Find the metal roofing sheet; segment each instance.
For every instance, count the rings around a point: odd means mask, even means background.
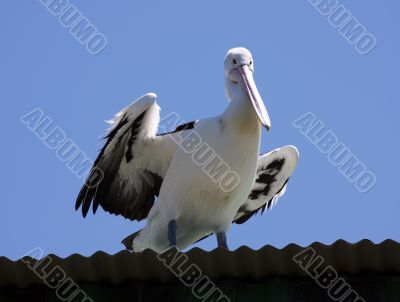
[[[293,244],[280,249],[270,246],[266,246],[258,250],[253,250],[247,247],[241,247],[234,251],[216,249],[210,252],[195,248],[185,253],[188,257],[188,261],[195,264],[201,269],[202,273],[213,280],[232,279],[259,281],[271,278],[303,278],[308,276],[292,258],[306,248]],[[163,283],[177,280],[176,276],[157,258],[157,254],[150,250],[137,254],[122,251],[114,255],[109,255],[103,252],[97,252],[89,257],[74,254],[66,258],[60,258],[54,255],[48,255],[52,262],[52,266],[60,266],[68,276],[78,283],[104,282],[114,284],[118,284],[129,281],[144,282],[159,282]],[[324,259],[325,263],[333,266],[340,275],[359,275],[368,274],[391,275],[400,275],[400,244],[390,239],[376,245],[367,239],[354,244],[340,240],[330,245],[326,245],[319,243],[313,243],[310,247]],[[43,281],[21,260],[13,261],[1,256],[0,261],[0,286],[23,288],[38,285],[43,285]],[[37,261],[27,257],[26,261]]]

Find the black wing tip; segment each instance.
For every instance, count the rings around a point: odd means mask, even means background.
[[[81,195],[80,192],[76,200],[75,205],[75,211],[77,211],[81,205],[82,203]]]
[[[93,215],[94,214],[96,214],[99,204],[98,202],[94,201],[92,208]]]
[[[75,205],[75,209],[77,212],[81,206],[82,208],[82,215],[85,219],[86,217],[91,204],[92,196],[91,188],[88,187],[86,183],[82,188],[77,198]]]
[[[91,199],[89,200],[85,200],[82,206],[82,214],[85,219],[86,217],[91,205]]]
[[[87,193],[83,194],[84,192],[85,187],[83,187],[80,192],[76,200],[75,207],[75,211],[78,211],[82,204],[84,200],[83,196]]]
[[[78,196],[78,198],[75,205],[75,211],[78,211],[81,206],[82,206],[82,214],[83,217],[86,218],[88,210],[85,210],[85,207],[83,206],[82,205],[83,202],[83,199],[80,199]]]

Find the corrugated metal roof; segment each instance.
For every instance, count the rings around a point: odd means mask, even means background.
[[[266,246],[258,250],[253,250],[247,247],[241,247],[234,251],[216,249],[210,252],[195,248],[185,253],[189,257],[189,261],[197,265],[205,275],[213,280],[230,279],[262,281],[271,278],[309,278],[305,272],[293,261],[293,256],[305,249],[295,244],[291,244],[282,249]],[[148,250],[138,254],[132,254],[124,250],[114,255],[109,255],[103,252],[97,252],[90,257],[86,257],[76,254],[63,259],[53,255],[49,255],[53,259],[52,266],[59,265],[76,283],[103,283],[118,284],[129,281],[144,282],[158,282],[162,283],[176,281],[176,277],[160,262],[155,252]],[[344,276],[350,276],[367,274],[390,275],[400,275],[400,244],[392,240],[387,240],[379,244],[375,244],[367,239],[354,244],[340,240],[330,245],[326,245],[319,243],[313,243],[311,247],[324,258],[326,263],[332,265],[338,273]],[[42,281],[31,271],[22,260],[12,261],[4,257],[0,257],[0,286],[23,288],[38,285],[43,285]]]

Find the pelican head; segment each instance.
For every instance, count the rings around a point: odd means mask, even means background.
[[[269,130],[270,126],[270,119],[268,113],[259,93],[253,78],[254,66],[254,62],[250,51],[245,48],[238,47],[229,50],[225,58],[224,64],[226,84],[226,91],[230,101],[239,90],[240,94],[245,96],[246,101],[251,102],[256,113],[261,123]]]

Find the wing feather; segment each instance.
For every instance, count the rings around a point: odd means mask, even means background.
[[[272,208],[277,202],[280,197],[285,193],[289,179],[291,175],[296,167],[298,161],[299,155],[297,148],[293,146],[284,146],[286,147],[279,148],[260,156],[256,177],[253,186],[245,203],[241,207],[235,217],[234,222],[240,224],[245,222],[259,211],[262,213],[267,209]]]
[[[112,125],[108,133],[105,137],[106,141],[97,158],[88,177],[77,198],[75,208],[82,207],[82,213],[85,218],[92,204],[93,213],[95,213],[100,205],[104,210],[112,214],[119,215],[131,220],[141,220],[146,218],[160,190],[164,176],[177,147],[175,141],[171,136],[180,130],[186,130],[186,128],[162,135],[156,135],[159,119],[159,108],[156,102],[156,95],[151,93],[143,96],[116,115],[112,121]]]

